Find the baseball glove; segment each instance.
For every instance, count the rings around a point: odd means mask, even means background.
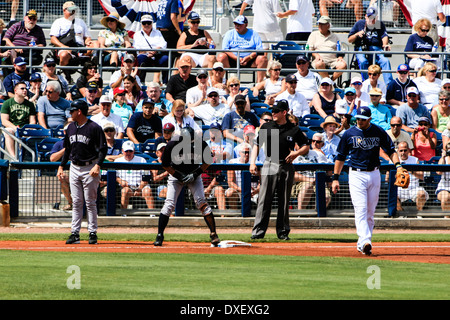
[[[410,181],[410,176],[407,170],[405,169],[401,169],[403,170],[398,170],[396,174],[396,178],[395,185],[404,189],[408,188]]]

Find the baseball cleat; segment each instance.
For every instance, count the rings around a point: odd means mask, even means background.
[[[159,233],[159,235],[158,233],[155,241],[153,244],[155,246],[162,246],[162,245],[164,238],[163,234]]]
[[[89,244],[97,244],[97,236],[96,232],[91,232],[89,235]]]
[[[369,256],[372,254],[372,247],[370,243],[366,243],[363,247],[362,249],[362,253]]]
[[[212,246],[217,247],[220,242],[220,240],[218,236],[215,232],[214,232],[210,234],[210,237]]]
[[[80,243],[80,239],[79,234],[73,233],[69,236],[69,237],[66,242],[66,244],[78,244]]]

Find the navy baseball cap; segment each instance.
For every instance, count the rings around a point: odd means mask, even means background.
[[[272,113],[276,113],[282,111],[289,111],[289,104],[287,100],[283,99],[282,100],[276,101],[271,109],[272,109]]]
[[[29,81],[31,82],[42,81],[41,75],[38,73],[34,73],[30,76],[30,80]]]
[[[210,124],[210,129],[215,129],[222,130],[221,124],[217,122],[214,122]]]
[[[188,20],[193,21],[200,20],[200,16],[197,12],[191,11],[189,15],[188,16]]]
[[[298,55],[296,59],[296,63],[298,63],[300,61],[309,62],[309,58],[305,55],[303,54],[299,54],[301,55]]]
[[[142,105],[147,104],[151,104],[153,107],[155,103],[153,100],[149,98],[145,98],[142,103]]]
[[[286,76],[285,81],[288,82],[298,82],[298,80],[294,74],[290,74]]]
[[[371,111],[369,107],[365,106],[361,106],[361,107],[357,109],[357,113],[355,117],[355,118],[366,119],[366,120],[370,118],[371,118]]]
[[[19,56],[20,57],[18,57],[14,60],[14,64],[19,66],[24,65],[26,65],[27,64],[24,58]]]

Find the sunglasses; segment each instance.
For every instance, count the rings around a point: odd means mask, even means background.
[[[450,99],[448,98],[439,98],[439,101],[449,101]]]
[[[33,21],[37,21],[37,17],[33,16],[28,16],[28,19]]]
[[[308,63],[305,61],[299,61],[298,60],[297,65],[302,65]]]
[[[433,73],[437,72],[437,69],[432,69],[434,70],[430,70],[427,72]]]
[[[216,98],[220,95],[216,94],[211,94],[209,95],[208,96],[208,97],[212,98]]]
[[[380,74],[376,73],[368,73],[369,76],[377,76]]]
[[[402,149],[400,150],[399,148],[398,152],[406,152],[409,150],[407,149]]]
[[[408,94],[408,97],[413,97],[413,98],[418,96],[415,94]]]
[[[205,75],[201,75],[197,77],[200,79],[205,79],[209,78]]]
[[[45,93],[50,94],[54,93],[56,91],[52,91],[46,90]],[[25,87],[25,89],[26,89],[26,88]]]
[[[354,85],[362,85],[362,82],[356,82],[354,83],[352,84]]]
[[[191,24],[198,24],[201,22],[199,21],[190,21]]]
[[[107,18],[106,21],[109,22],[117,22],[117,20],[112,18]]]
[[[246,154],[250,154],[250,151],[242,151],[242,153],[248,155]]]
[[[145,25],[143,26],[148,25],[152,25],[152,22],[148,21],[144,22],[142,22],[142,25]]]
[[[398,73],[404,75],[408,73],[408,71],[398,71]]]
[[[282,70],[280,69],[271,69],[276,72],[280,72]]]
[[[222,72],[225,70],[221,68],[215,68],[217,69],[212,69],[218,72]]]
[[[266,118],[262,119],[263,121],[268,122],[272,120],[271,118]]]
[[[353,96],[356,94],[352,92],[349,92],[344,95],[349,96]]]
[[[115,129],[109,128],[107,129],[105,129],[104,132],[109,133],[115,132]]]
[[[90,93],[97,93],[98,90],[96,89],[91,89],[87,91]]]
[[[127,150],[123,152],[127,153],[130,152],[134,152],[134,150]]]
[[[239,84],[230,84],[229,87],[238,87],[241,85]]]
[[[424,32],[428,32],[431,30],[429,29],[420,29],[420,31]]]
[[[322,143],[325,141],[319,140],[312,140],[313,143]]]
[[[286,82],[292,85],[297,84],[297,81],[288,81],[290,82]]]
[[[326,86],[326,87],[331,85],[327,83],[322,83],[321,86]]]
[[[401,124],[391,124],[392,127],[400,127],[403,125]]]
[[[419,125],[422,126],[428,126],[429,124],[424,122],[420,122]]]
[[[50,67],[56,67],[56,64],[48,64],[45,66]]]

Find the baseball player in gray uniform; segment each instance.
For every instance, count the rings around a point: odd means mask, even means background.
[[[351,198],[355,213],[355,224],[358,237],[357,250],[366,255],[372,254],[372,234],[374,226],[374,214],[378,202],[381,184],[381,178],[379,169],[380,165],[380,148],[382,148],[396,166],[397,170],[404,170],[401,165],[393,143],[386,131],[380,127],[370,122],[371,118],[371,110],[367,107],[362,107],[358,108],[356,118],[358,124],[345,131],[338,146],[334,169],[332,188],[333,193],[339,192],[339,176],[343,168],[347,156],[350,157],[349,164],[349,187]]]
[[[73,201],[71,234],[65,244],[75,244],[80,243],[80,238],[79,234],[83,215],[83,205],[86,204],[86,210],[88,222],[89,244],[97,244],[97,195],[100,178],[100,168],[104,160],[107,153],[107,146],[105,134],[99,125],[87,118],[88,110],[88,105],[86,101],[81,100],[77,100],[71,103],[70,112],[74,122],[70,123],[67,128],[64,143],[65,152],[58,169],[57,175],[60,180],[64,179],[64,167],[70,159],[71,162],[69,176],[70,189]]]

